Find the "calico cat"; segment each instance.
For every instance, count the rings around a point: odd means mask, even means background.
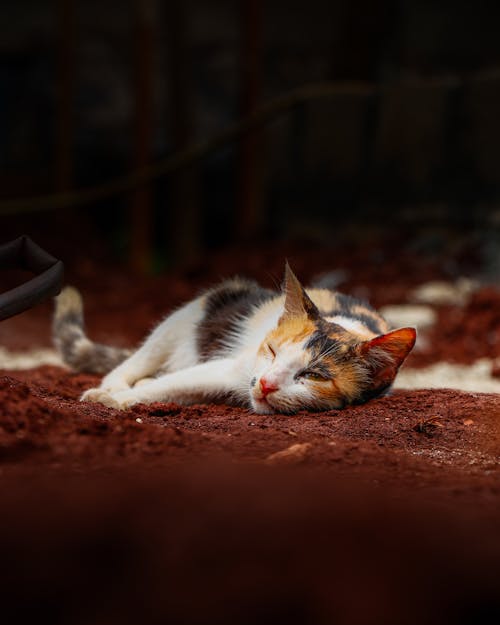
[[[262,288],[257,283],[236,278],[221,283],[167,316],[136,351],[132,352],[94,343],[84,333],[81,296],[70,286],[57,298],[53,327],[54,341],[65,362],[78,371],[107,373],[99,387],[87,390],[82,396],[83,401],[99,402],[114,408],[125,409],[137,403],[171,401],[183,404],[218,401],[251,407],[256,413],[292,413],[303,409],[312,410],[340,409],[350,404],[363,403],[386,392],[391,385],[400,366],[414,345],[417,332],[411,327],[390,331],[384,319],[368,305],[348,296],[326,289],[304,289],[287,263],[282,294]]]

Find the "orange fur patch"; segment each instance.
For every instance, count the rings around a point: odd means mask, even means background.
[[[287,316],[282,319],[276,328],[269,333],[266,340],[278,346],[288,342],[301,342],[313,334],[316,329],[314,322],[309,319],[305,314],[300,316]]]
[[[340,397],[341,394],[334,380],[327,380],[323,381],[316,381],[312,383],[312,387],[314,391],[314,395],[321,400],[328,401],[335,397]]]
[[[346,363],[342,367],[334,366],[332,362],[327,360],[326,363],[333,378],[324,382],[314,382],[313,385],[315,395],[326,402],[336,398],[344,400],[354,398],[358,395],[360,380],[359,380],[354,367]]]

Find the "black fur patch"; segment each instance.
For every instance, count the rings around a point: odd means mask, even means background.
[[[326,353],[332,353],[339,349],[342,343],[337,339],[329,337],[323,329],[319,329],[314,332],[305,345],[306,349],[311,350],[315,356]]]
[[[330,370],[326,365],[320,361],[312,366],[313,367],[308,367],[301,371],[296,374],[295,378],[299,378],[303,375],[310,372],[317,373],[324,377],[326,379],[332,379],[332,374]]]
[[[391,389],[392,383],[388,383],[383,385],[376,388],[369,388],[362,392],[356,399],[351,402],[354,405],[364,404],[365,403],[372,399],[385,396]]]
[[[372,332],[379,334],[383,334],[383,329],[380,322],[374,318],[368,315],[360,314],[362,313],[359,313],[352,315],[352,318],[360,322],[364,325]]]
[[[344,316],[353,320],[361,322],[364,325],[372,332],[376,334],[380,334],[383,333],[383,328],[380,321],[376,318],[368,314],[364,314],[360,312],[354,312],[354,309],[359,306],[364,308],[378,316],[378,313],[366,302],[345,294],[340,293],[336,293],[338,303],[335,308],[328,312],[322,315],[326,317]]]
[[[224,347],[230,335],[238,329],[243,319],[249,316],[256,307],[277,296],[277,293],[261,287],[256,283],[252,281],[235,280],[226,282],[209,293],[205,306],[205,314],[197,329],[197,346],[201,361],[205,361],[209,359]]]

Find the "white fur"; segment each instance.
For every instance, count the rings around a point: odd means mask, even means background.
[[[238,379],[238,370],[234,359],[217,359],[168,373],[151,381],[142,383],[135,387],[112,393],[104,391],[94,397],[102,403],[116,408],[123,409],[137,403],[149,403],[159,401],[174,401],[180,403],[194,403],[201,402],[218,397],[224,397],[231,394]]]
[[[175,311],[156,327],[139,349],[106,376],[102,381],[100,389],[110,393],[115,393],[129,388],[143,378],[153,376],[160,371],[173,371],[197,365],[199,359],[195,343],[196,327],[204,316],[204,310],[203,305],[205,296],[196,299]],[[88,399],[84,393],[83,399]]]
[[[366,327],[361,321],[347,317],[339,315],[331,317],[327,317],[326,320],[333,323],[339,325],[349,332],[352,332],[369,337],[374,335],[368,331]]]

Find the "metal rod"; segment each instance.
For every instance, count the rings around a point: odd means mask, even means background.
[[[236,227],[239,238],[252,238],[257,234],[262,225],[263,214],[262,209],[261,185],[262,179],[258,165],[259,142],[261,138],[255,130],[242,137],[240,146],[237,196],[238,216]],[[262,43],[262,24],[263,4],[261,0],[244,0],[241,16],[241,34],[242,38],[241,61],[241,101],[240,108],[243,116],[248,116],[253,114],[257,108],[261,90],[261,78],[260,74]]]
[[[74,163],[73,154],[73,130],[74,70],[74,37],[75,25],[73,0],[58,0],[57,7],[57,21],[58,25],[57,42],[57,72],[56,95],[57,120],[56,124],[55,159],[55,188],[59,191],[66,191],[72,188]]]
[[[135,67],[135,144],[134,169],[141,169],[147,167],[151,160],[152,148],[153,122],[152,118],[153,94],[153,0],[136,0]],[[152,190],[148,183],[134,190],[131,200],[130,213],[130,230],[131,234],[130,249],[130,263],[132,268],[139,273],[147,272],[151,267],[152,205]]]
[[[191,74],[189,70],[187,55],[187,31],[185,3],[177,0],[166,3],[166,23],[169,88],[169,129],[174,150],[178,152],[186,149],[192,139],[192,126],[193,110],[191,94],[188,78]],[[194,163],[169,179],[170,196],[168,222],[168,245],[176,265],[185,267],[197,262],[201,252],[201,227],[202,223],[201,206],[198,185],[198,169]]]

